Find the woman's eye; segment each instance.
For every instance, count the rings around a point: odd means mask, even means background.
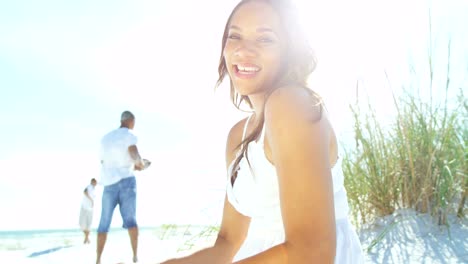
[[[227,36],[229,37],[227,38],[232,39],[240,39],[240,36],[236,34],[231,34]]]
[[[257,40],[260,42],[266,43],[270,43],[274,42],[273,38],[269,37],[262,37]]]

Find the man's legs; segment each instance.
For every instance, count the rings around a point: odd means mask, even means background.
[[[119,197],[120,207],[120,211],[123,221],[123,227],[128,229],[131,244],[133,253],[133,261],[135,264],[138,260],[137,254],[138,244],[138,237],[139,233],[137,224],[136,219],[136,181],[135,177],[129,177],[131,178],[126,178],[121,181],[121,188]]]
[[[134,228],[129,228],[128,231],[130,238],[133,254],[133,261],[135,264],[138,260],[137,254],[138,242],[138,238],[139,232],[138,227],[132,227]]]
[[[96,264],[100,264],[101,257],[106,241],[107,237],[107,233],[98,233],[97,238],[97,253]]]
[[[103,193],[102,200],[102,208],[100,221],[98,229],[97,242],[97,253],[96,264],[100,264],[102,254],[106,241],[114,210],[118,202],[118,198],[119,192],[117,184],[113,184],[115,185],[106,186]]]

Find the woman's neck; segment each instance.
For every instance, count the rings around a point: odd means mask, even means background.
[[[252,122],[253,122],[256,124],[258,121],[258,117],[262,115],[264,110],[265,100],[265,94],[261,94],[249,95],[249,99],[252,105],[252,106],[254,112],[254,114]]]

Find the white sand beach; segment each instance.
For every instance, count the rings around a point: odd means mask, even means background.
[[[448,220],[449,226],[438,226],[435,219],[425,214],[418,214],[410,210],[400,210],[392,215],[381,219],[359,231],[359,235],[366,254],[366,263],[468,263],[468,220],[450,216]],[[139,256],[139,263],[145,264],[150,263],[155,264],[168,258],[188,254],[198,249],[208,246],[214,242],[216,234],[216,228],[188,226],[167,226],[163,228],[145,228],[140,233]],[[95,263],[95,233],[91,238],[93,242],[89,245],[82,245],[80,233],[71,238],[64,238],[62,245],[47,243],[50,239],[41,242],[37,241],[27,248],[14,250],[14,245],[7,250],[4,239],[0,241],[3,247],[0,253],[1,263],[33,264]],[[102,260],[102,264],[131,263],[131,251],[128,236],[124,230],[110,232]]]
[[[96,237],[95,233],[91,234],[91,244],[81,244],[82,240],[81,233],[77,232],[72,235],[62,237],[61,241],[44,235],[40,238],[31,238],[32,241],[24,241],[19,242],[0,240],[0,244],[3,248],[0,252],[0,260],[4,263],[31,264],[56,264],[71,263],[69,264],[95,263]],[[140,232],[139,243],[139,263],[152,263],[154,264],[172,257],[181,256],[210,245],[214,242],[216,232],[209,227],[204,227],[171,226],[160,228],[145,228]],[[122,229],[117,231],[112,231],[109,233],[106,245],[102,259],[102,264],[132,263],[132,254],[130,246],[130,242],[126,231]],[[9,243],[9,246],[4,244]]]
[[[427,214],[419,214],[411,210],[400,210],[391,215],[380,219],[374,223],[371,227],[364,229],[359,232],[360,238],[367,256],[367,263],[468,263],[468,222],[466,218],[461,219],[449,214],[447,226],[438,226],[435,219]]]

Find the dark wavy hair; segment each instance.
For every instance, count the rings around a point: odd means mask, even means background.
[[[287,0],[242,0],[233,10],[229,17],[225,26],[222,42],[221,54],[218,69],[219,77],[216,84],[216,88],[220,85],[228,73],[226,63],[223,54],[226,43],[228,37],[228,33],[232,17],[241,6],[250,2],[263,2],[269,4],[275,11],[278,15],[285,35],[283,36],[286,44],[284,51],[282,65],[280,71],[273,88],[266,94],[266,98],[277,88],[289,85],[297,85],[303,87],[307,87],[307,80],[309,76],[314,70],[316,66],[316,59],[304,33],[299,24],[297,11],[291,1]],[[257,126],[252,133],[245,138],[237,147],[238,150],[242,145],[243,151],[236,159],[232,168],[231,175],[231,182],[233,184],[237,175],[237,170],[240,160],[245,156],[248,162],[247,151],[250,142],[258,139],[263,128],[264,116],[262,113]],[[232,81],[230,81],[230,94],[231,100],[235,107],[239,109],[244,101],[252,109],[252,104],[247,96],[238,94],[233,85]],[[305,89],[308,91],[321,103],[319,95],[309,89]]]

